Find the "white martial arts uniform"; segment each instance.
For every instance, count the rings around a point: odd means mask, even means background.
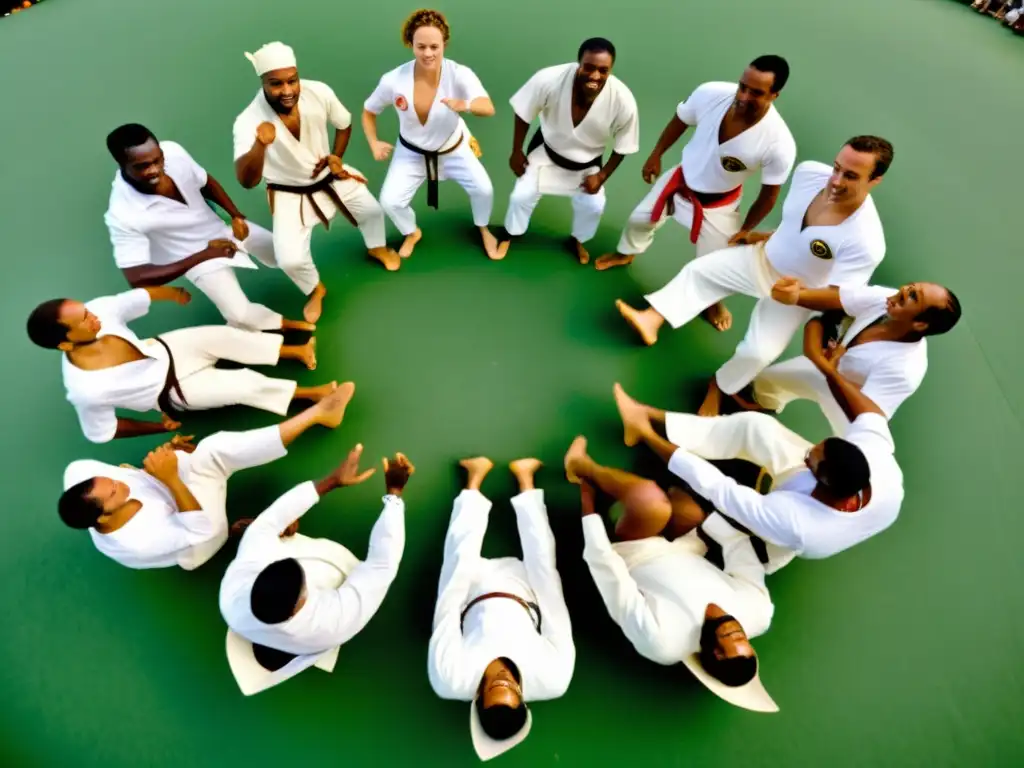
[[[492,503],[478,491],[466,489],[455,500],[445,543],[445,551],[428,653],[428,674],[431,686],[440,698],[473,702],[487,665],[502,657],[512,660],[520,671],[523,700],[527,702],[558,698],[566,692],[574,671],[575,653],[570,620],[555,562],[555,542],[548,522],[542,489],[526,491],[512,498],[524,559],[509,557],[485,560],[480,553]],[[467,606],[476,598],[494,592],[512,593],[528,605],[506,597],[491,597]]]
[[[803,461],[813,445],[766,414],[746,412],[726,416],[708,417],[668,412],[665,423],[668,440],[679,447],[669,460],[669,469],[723,514],[766,541],[769,559],[766,572],[773,573],[796,556],[811,559],[824,559],[849,548],[888,528],[897,519],[904,495],[903,475],[894,455],[895,446],[885,418],[875,413],[864,413],[854,420],[842,437],[862,450],[870,469],[871,500],[856,512],[842,512],[826,505],[810,496],[818,483]],[[708,461],[742,459],[764,467],[774,478],[773,490],[764,496],[726,476]]]
[[[328,167],[314,178],[312,173],[317,162],[333,153],[333,140],[328,137],[327,124],[343,131],[351,127],[351,115],[330,87],[322,82],[302,79],[298,106],[300,121],[300,139],[296,139],[267,102],[262,89],[236,119],[234,125],[234,156],[236,160],[249,152],[255,142],[257,129],[265,121],[275,126],[275,141],[266,148],[262,174],[267,184],[306,189],[322,183],[330,186],[357,224],[368,250],[385,246],[384,212],[365,184],[352,179],[326,181],[332,175]],[[309,194],[267,189],[273,216],[273,244],[278,265],[305,295],[310,295],[321,280],[310,253],[313,228],[320,222],[318,209],[329,223],[339,211],[328,192],[321,190]],[[363,173],[344,163],[349,173],[362,177]]]
[[[527,156],[528,165],[524,174],[517,180],[511,195],[504,227],[511,236],[519,236],[526,232],[531,215],[544,194],[571,197],[573,210],[572,237],[582,244],[595,236],[606,202],[604,186],[595,194],[588,194],[580,189],[584,177],[601,171],[603,155],[608,144],[613,143],[613,152],[625,156],[639,151],[639,119],[636,101],[628,87],[614,75],[609,76],[603,88],[578,126],[573,125],[572,108],[578,63],[570,63],[541,69],[509,99],[516,116],[528,124],[539,117],[539,132],[534,138],[543,140]],[[561,167],[550,155],[548,147],[560,157],[574,164],[594,163],[583,171]]]
[[[175,370],[186,404],[171,390],[170,401],[177,409],[202,410],[232,405],[246,405],[281,415],[285,414],[296,390],[295,381],[271,378],[249,369],[228,370],[214,367],[218,360],[228,360],[247,365],[277,365],[283,340],[282,335],[243,330],[227,326],[201,326],[173,331],[159,336],[171,350]],[[160,409],[158,401],[167,383],[170,361],[167,351],[156,338],[140,340],[126,324],[148,313],[151,301],[146,289],[135,289],[115,295],[98,298],[86,303],[86,308],[100,319],[101,325],[97,338],[114,335],[130,343],[146,358],[104,369],[86,370],[75,366],[65,354],[62,358],[62,372],[68,400],[75,406],[84,436],[94,443],[112,441],[117,431],[116,407],[143,412]]]
[[[798,306],[781,304],[771,298],[771,288],[782,276],[799,278],[809,289],[832,285],[841,287],[866,285],[885,254],[885,241],[881,222],[870,194],[857,210],[836,226],[802,226],[809,204],[826,185],[833,169],[819,162],[803,162],[797,168],[784,204],[781,225],[765,243],[722,249],[687,264],[667,285],[644,298],[674,328],[679,328],[722,299],[737,292],[759,299],[753,310],[745,336],[730,359],[715,374],[719,388],[730,395],[740,391],[783,352],[796,331],[810,318],[813,313]]]
[[[141,503],[141,508],[128,522],[116,531],[104,534],[92,529],[88,530],[96,548],[105,555],[128,568],[142,569],[178,566],[186,570],[198,568],[214,556],[227,540],[229,531],[226,509],[227,481],[234,472],[268,463],[287,455],[277,425],[244,432],[218,432],[200,441],[192,454],[176,450],[179,477],[202,507],[197,511],[180,512],[170,491],[164,484],[141,469],[117,467],[94,460],[76,460],[66,468],[63,482],[64,490],[91,478],[104,477],[125,483],[130,488],[130,499]]]
[[[147,265],[165,266],[179,262],[206,249],[211,240],[227,240],[235,242],[240,249],[233,257],[212,259],[192,267],[183,275],[213,302],[229,325],[250,330],[271,330],[281,328],[282,316],[262,305],[249,301],[240,287],[234,268],[256,269],[249,252],[266,266],[275,266],[272,234],[254,223],[248,222],[249,236],[243,243],[235,239],[231,229],[208,204],[202,193],[208,182],[208,174],[180,144],[164,140],[159,146],[163,152],[165,173],[173,180],[185,204],[157,194],[143,194],[130,185],[118,170],[115,176],[105,219],[114,251],[115,264],[122,270]]]
[[[726,247],[728,241],[742,226],[739,210],[742,185],[760,169],[762,185],[782,186],[789,177],[796,159],[796,142],[774,104],[757,124],[724,143],[719,142],[719,126],[735,100],[738,87],[737,83],[709,82],[700,86],[683,102],[678,105],[676,115],[684,124],[694,127],[694,132],[682,151],[681,163],[664,172],[632,213],[622,233],[617,249],[621,254],[641,254],[649,248],[657,231],[667,219],[664,210],[656,222],[650,221],[670,182],[675,187],[680,171],[689,190],[707,195],[723,195],[718,205],[701,205],[703,221],[696,232],[695,210],[689,196],[677,193],[673,197],[676,221],[691,231],[691,242],[695,243],[698,257]]]
[[[436,181],[454,180],[469,194],[475,226],[488,226],[493,206],[493,186],[486,171],[471,147],[472,135],[462,116],[441,103],[442,99],[472,100],[489,96],[477,75],[467,67],[445,57],[435,98],[425,122],[421,123],[414,106],[414,61],[410,61],[383,75],[376,88],[364,103],[364,110],[377,115],[393,104],[399,119],[399,136],[380,195],[381,204],[390,219],[404,237],[417,231],[416,216],[410,204],[417,190],[428,179],[427,166],[433,161],[420,152],[436,154]],[[410,149],[407,144],[420,150]]]
[[[388,495],[383,498],[384,507],[371,532],[366,560],[353,567],[339,587],[321,586],[327,580],[316,572],[325,565],[315,560],[299,559],[306,576],[307,600],[294,616],[278,624],[265,624],[253,616],[250,605],[251,590],[257,577],[271,563],[293,556],[294,552],[279,535],[320,501],[314,482],[306,481],[285,493],[251,523],[242,536],[236,557],[226,570],[220,589],[219,604],[222,615],[230,629],[253,643],[296,655],[317,655],[346,643],[362,630],[377,611],[397,573],[405,544],[404,502],[399,496]]]
[[[721,546],[724,566],[721,570],[706,558],[707,547],[695,530],[671,542],[660,536],[634,541],[611,543],[602,520],[597,514],[583,517],[584,558],[609,613],[641,656],[660,664],[673,666],[700,649],[700,639],[707,606],[713,603],[738,620],[748,638],[758,637],[768,631],[775,609],[765,584],[765,565],[759,560],[748,535],[739,531],[717,513],[712,513],[701,525],[704,534]]]
[[[840,302],[851,321],[840,341],[848,349],[839,362],[837,371],[853,383],[891,419],[900,405],[919,388],[927,371],[927,341],[923,338],[914,342],[876,341],[850,346],[861,332],[886,316],[887,312],[886,300],[899,292],[895,289],[881,286],[848,286],[840,289]],[[836,435],[844,434],[850,422],[830,391],[825,377],[807,357],[800,356],[768,367],[754,381],[754,396],[760,406],[780,413],[791,400],[810,399],[817,402]]]

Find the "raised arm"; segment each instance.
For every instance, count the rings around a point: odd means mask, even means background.
[[[855,421],[857,417],[865,413],[875,413],[885,417],[885,412],[855,384],[842,375],[837,369],[838,363],[845,351],[843,347],[834,345],[810,359],[823,374],[831,392],[837,403],[851,422]]]
[[[202,187],[201,192],[204,198],[214,203],[227,213],[231,219],[245,219],[244,214],[239,210],[218,180],[207,173],[207,180],[206,185]]]
[[[236,124],[235,131],[235,140],[236,152],[235,167],[236,177],[240,185],[246,189],[253,189],[261,183],[265,159],[266,149],[276,139],[276,129],[272,123],[264,122],[259,125],[249,139],[249,135],[240,125]],[[248,150],[243,149],[251,141]]]

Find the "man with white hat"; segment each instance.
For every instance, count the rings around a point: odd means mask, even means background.
[[[236,178],[244,188],[254,188],[265,178],[273,221],[274,251],[278,264],[308,298],[303,315],[308,322],[316,322],[322,311],[322,303],[326,290],[312,259],[310,246],[313,229],[318,222],[327,227],[338,212],[359,228],[370,256],[380,261],[390,272],[398,269],[401,261],[397,253],[385,246],[385,214],[360,173],[342,160],[351,135],[351,115],[330,87],[319,81],[300,80],[294,53],[289,46],[273,41],[248,56],[262,82],[261,90],[235,121],[233,130]],[[336,127],[333,147],[328,144],[327,123]]]
[[[383,462],[386,488],[384,507],[371,533],[366,560],[360,563],[346,548],[322,539],[295,538],[299,519],[329,491],[365,482],[376,470],[358,471],[363,445],[357,445],[336,470],[318,483],[306,481],[284,494],[245,528],[234,561],[228,566],[220,587],[219,606],[229,629],[227,648],[229,663],[243,694],[250,695],[282,682],[313,665],[331,672],[340,647],[361,631],[377,612],[397,574],[405,543],[403,490],[415,467],[401,454]]]
[[[751,537],[716,512],[685,534],[670,540],[669,536],[681,532],[680,518],[693,518],[692,508],[700,512],[696,501],[683,491],[667,496],[655,483],[620,470],[600,466],[586,453],[586,439],[578,436],[566,456],[566,477],[581,487],[585,560],[607,609],[639,654],[666,667],[681,662],[711,691],[733,705],[759,712],[775,712],[779,710],[760,681],[758,658],[749,640],[767,632],[775,609],[765,584],[765,567]],[[591,481],[622,504],[625,512],[616,526],[617,542],[611,543],[603,521],[594,508],[594,491]]]
[[[528,457],[509,464],[521,491],[512,499],[524,558],[481,558],[482,541],[487,528],[491,503],[479,490],[493,463],[481,456],[459,462],[468,474],[466,487],[455,500],[447,534],[428,655],[428,676],[434,692],[444,699],[470,702],[470,732],[474,748],[480,760],[489,760],[515,747],[527,737],[533,720],[527,702],[555,699],[565,694],[574,672],[575,653],[570,620],[555,562],[555,542],[547,519],[543,491],[534,487],[534,476],[541,463]]]

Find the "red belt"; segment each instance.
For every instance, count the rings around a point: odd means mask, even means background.
[[[666,211],[670,216],[674,214],[674,196],[678,195],[690,202],[693,208],[693,218],[690,229],[690,240],[693,245],[697,243],[704,217],[704,208],[714,208],[723,207],[739,200],[742,192],[742,185],[728,192],[722,193],[697,193],[689,188],[684,177],[681,164],[675,170],[662,190],[653,208],[650,219],[651,223],[657,223]]]

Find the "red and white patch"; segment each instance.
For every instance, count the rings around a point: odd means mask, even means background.
[[[396,97],[394,104],[396,108],[402,111],[406,111],[408,108],[408,103],[404,96],[400,95]]]

